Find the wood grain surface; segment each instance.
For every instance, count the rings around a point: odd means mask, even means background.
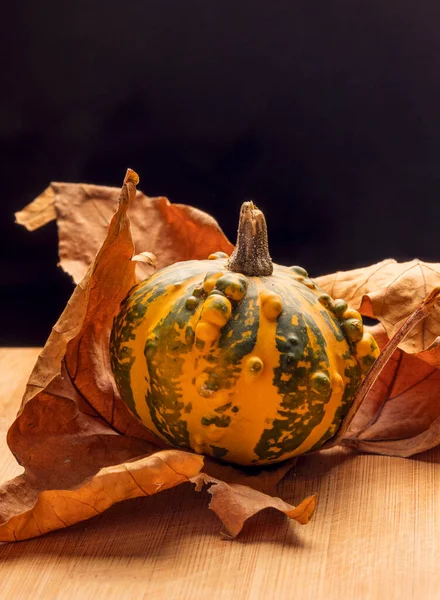
[[[302,458],[295,472],[280,486],[280,495],[293,504],[313,492],[319,492],[318,510],[310,524],[301,526],[270,510],[255,516],[234,542],[219,537],[220,523],[208,507],[208,494],[195,492],[189,483],[152,497],[127,501],[84,523],[30,541],[0,545],[0,596],[2,600],[53,599],[109,600],[154,599],[188,600],[295,599],[307,600],[440,599],[440,451],[433,451],[408,459],[361,455],[341,449]],[[2,349],[0,353],[0,422],[4,441],[7,423],[15,417],[27,377],[38,353],[38,349]],[[0,477],[2,481],[19,474],[20,470],[3,440],[0,450]]]

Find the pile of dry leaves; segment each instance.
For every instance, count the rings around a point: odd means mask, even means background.
[[[148,198],[136,189],[137,175],[129,169],[122,190],[89,185],[54,183],[16,217],[18,222],[33,230],[56,218],[58,224],[60,263],[78,285],[46,344],[29,379],[20,412],[8,433],[8,445],[25,473],[0,487],[0,541],[23,540],[88,519],[122,500],[156,493],[188,481],[198,490],[206,484],[212,497],[210,507],[218,514],[230,536],[238,535],[247,519],[266,507],[273,507],[300,523],[307,523],[315,508],[315,497],[306,498],[297,508],[276,497],[276,485],[294,463],[250,473],[189,452],[166,448],[132,417],[118,395],[110,370],[108,349],[111,324],[121,301],[135,282],[152,272],[156,264],[160,268],[179,260],[202,259],[219,250],[231,253],[232,246],[212,217],[194,208],[171,203],[165,198]],[[436,305],[399,346],[365,399],[341,442],[371,452],[407,457],[440,444],[440,402],[436,400],[440,385],[440,311]],[[363,314],[379,320],[373,332],[382,347],[432,290],[440,286],[440,266],[415,260],[406,264],[387,260],[371,267],[317,278],[318,284],[334,297],[343,298]]]

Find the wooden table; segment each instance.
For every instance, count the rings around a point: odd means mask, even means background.
[[[220,526],[216,516],[207,509],[208,494],[194,492],[189,483],[153,497],[124,502],[92,520],[30,541],[0,545],[0,597],[4,600],[74,599],[88,600],[163,599],[179,600],[218,599],[297,599],[305,600],[440,599],[440,451],[433,451],[408,459],[363,455],[338,450],[302,458],[295,476],[290,475],[281,486],[281,496],[294,503],[315,491],[319,493],[318,509],[310,525],[301,526],[270,509],[254,517],[235,541],[224,540],[219,535]],[[25,383],[39,349],[0,349],[0,424],[2,436],[0,475],[2,482],[21,472],[4,442],[6,428],[16,412]]]

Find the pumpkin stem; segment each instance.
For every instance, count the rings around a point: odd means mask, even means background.
[[[229,270],[251,276],[268,276],[272,274],[273,270],[273,264],[269,253],[268,244],[267,228],[264,214],[251,201],[242,203],[240,214],[236,246],[228,261],[228,266]]]

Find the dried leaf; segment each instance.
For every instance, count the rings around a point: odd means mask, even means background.
[[[199,491],[204,484],[211,484],[208,490],[212,497],[210,509],[214,511],[224,524],[228,535],[233,538],[238,535],[249,518],[264,509],[273,508],[283,513],[290,518],[301,524],[307,524],[312,516],[316,506],[316,496],[312,496],[303,500],[299,506],[295,507],[278,498],[274,498],[250,487],[234,483],[229,484],[209,476],[201,474],[193,478]]]
[[[440,380],[440,371],[418,355],[409,355],[399,348],[394,354],[358,411],[343,441],[345,445],[353,446],[360,450],[382,454],[401,456],[410,456],[437,446],[440,442],[440,404],[439,400]],[[381,324],[370,329],[381,348],[387,343],[388,339],[385,329]]]
[[[153,254],[149,252],[143,252],[134,256],[133,256],[131,260],[137,262],[145,263],[152,267],[156,270],[157,264],[157,257]]]
[[[157,441],[146,429],[134,420],[125,405],[120,399],[111,372],[108,351],[111,326],[122,300],[135,282],[132,244],[127,211],[130,200],[134,199],[136,191],[135,184],[129,176],[121,192],[119,208],[111,222],[106,240],[84,280],[77,286],[71,299],[56,325],[31,374],[19,416],[9,430],[8,443],[20,464],[26,465],[27,471],[41,478],[47,478],[53,469],[54,455],[59,460],[68,460],[73,475],[81,480],[90,474],[86,467],[90,459],[92,472],[102,467],[119,461],[120,441],[111,439],[117,432],[133,438],[132,446],[138,455],[151,451],[149,444],[141,445],[140,441]],[[96,453],[86,452],[92,446],[101,448],[110,462],[94,464]],[[117,459],[111,457],[110,448],[116,445]],[[79,466],[76,452],[86,457]],[[133,452],[124,455],[123,461],[132,458]],[[64,473],[67,478],[70,471],[66,466]]]
[[[123,499],[154,493],[179,484],[198,475],[203,465],[205,481],[215,484],[211,489],[214,496],[213,507],[233,534],[240,530],[245,520],[260,510],[272,506],[303,523],[311,513],[311,502],[296,508],[263,492],[275,493],[276,485],[292,466],[293,461],[263,473],[247,473],[207,458],[205,466],[201,456],[178,450],[160,451],[161,443],[143,426],[133,418],[119,396],[111,373],[108,348],[112,323],[121,302],[135,282],[136,261],[132,260],[134,249],[127,212],[131,201],[143,200],[136,193],[137,174],[129,170],[119,197],[118,209],[111,220],[104,243],[56,325],[31,374],[20,412],[8,433],[8,443],[18,462],[25,467],[25,474],[0,487],[0,542],[29,538],[87,519]],[[219,246],[207,247],[218,239],[226,243],[220,231],[215,229],[211,218],[189,207],[173,207],[164,199],[151,200],[158,222],[151,226],[153,238],[161,232],[164,237],[164,254],[169,257],[179,252],[178,259],[195,258],[188,240],[204,239],[204,256]],[[76,220],[73,213],[63,222],[73,236],[88,211],[90,218],[96,218],[96,201],[85,198],[87,210],[78,208],[81,217]],[[67,186],[73,204],[78,201],[77,192],[91,186]],[[39,221],[51,215],[46,197],[46,208],[40,206]],[[60,203],[55,205],[59,212],[64,205],[66,196],[60,196]],[[79,260],[77,266],[80,270],[86,265]]]
[[[156,257],[153,253],[149,252],[142,252],[132,257],[132,261],[136,262],[136,268],[135,272],[137,281],[142,281],[152,274],[152,273],[157,267],[158,262]]]
[[[55,196],[55,192],[51,185],[49,186],[30,204],[21,211],[17,212],[15,215],[17,223],[26,227],[29,231],[33,231],[56,219]]]
[[[119,501],[142,496],[149,496],[186,482],[198,473],[203,465],[203,457],[194,454],[173,450],[166,450],[133,462],[124,463],[102,469],[94,476],[87,479],[78,486],[71,489],[50,489],[39,492],[32,487],[33,494],[29,494],[29,483],[23,475],[8,483],[8,495],[14,497],[14,513],[5,524],[3,517],[0,527],[0,541],[18,541],[38,536],[76,523],[98,515]],[[2,497],[0,503],[5,504]]]
[[[73,277],[75,283],[81,282],[106,237],[108,227],[117,206],[119,189],[85,184],[52,183],[43,193],[16,215],[16,221],[33,231],[56,218],[58,227],[60,266]],[[137,190],[136,199],[129,212],[132,223],[132,233],[136,254],[147,252],[157,255],[157,267],[161,268],[178,261],[194,259],[205,259],[210,254],[217,251],[232,252],[233,246],[224,235],[215,219],[202,211],[187,205],[172,204],[164,197],[150,198]],[[152,270],[143,268],[140,272],[144,276],[151,274]]]
[[[391,338],[398,329],[407,316],[411,314],[433,289],[440,286],[440,264],[426,263],[417,259],[409,262],[401,263],[388,259],[372,266],[320,277],[315,280],[332,297],[345,299],[351,307],[358,309],[362,315],[377,318],[385,328],[387,335]],[[413,354],[433,349],[436,356],[439,352],[440,320],[440,309],[438,305],[413,331],[399,346],[408,353]]]

